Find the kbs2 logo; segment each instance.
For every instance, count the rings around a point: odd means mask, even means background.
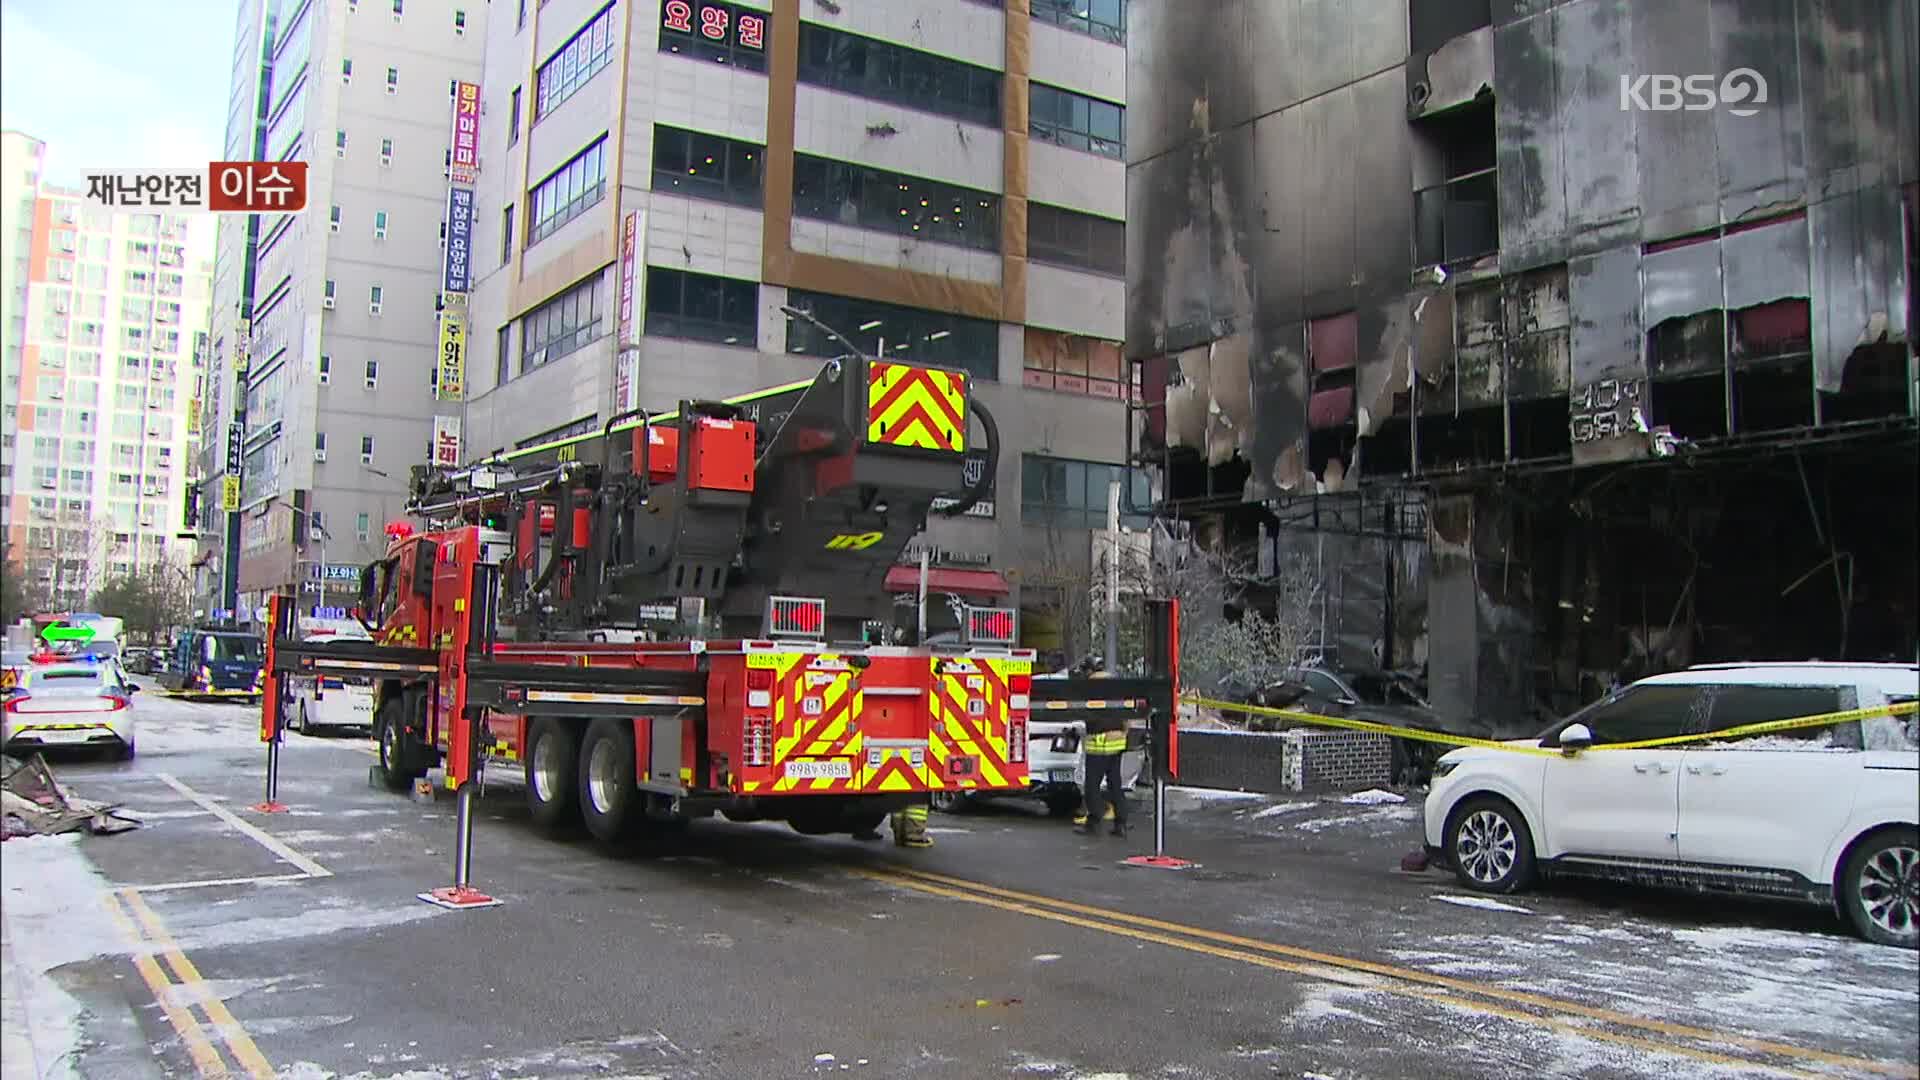
[[[863,533],[844,533],[835,535],[828,540],[824,547],[833,550],[867,550],[884,539],[885,533],[881,531],[871,531]]]
[[[1756,106],[1768,103],[1768,81],[1757,70],[1743,67],[1728,72],[1723,76],[1699,74],[1620,75],[1620,111],[1705,111],[1723,107],[1733,116],[1750,117],[1758,112]]]

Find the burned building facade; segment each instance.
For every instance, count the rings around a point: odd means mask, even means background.
[[[1148,409],[1136,459],[1161,471],[1161,510],[1234,540],[1314,547],[1329,579],[1328,649],[1343,663],[1427,668],[1434,706],[1454,714],[1568,709],[1620,679],[1689,663],[1756,657],[1913,660],[1916,655],[1916,218],[1920,8],[1907,0],[1229,0],[1132,0],[1129,33],[1127,354],[1140,369]]]

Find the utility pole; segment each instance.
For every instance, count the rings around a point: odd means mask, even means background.
[[[1107,541],[1105,576],[1106,608],[1105,664],[1107,672],[1118,673],[1120,660],[1119,653],[1120,516],[1121,482],[1117,476],[1109,480],[1107,503]]]

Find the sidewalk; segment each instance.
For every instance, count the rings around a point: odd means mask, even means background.
[[[32,975],[19,967],[14,956],[10,923],[5,916],[4,907],[0,907],[0,1080],[38,1080],[48,1074],[39,1059],[33,1036],[29,1007]]]

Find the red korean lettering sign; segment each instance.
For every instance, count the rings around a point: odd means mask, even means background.
[[[303,161],[279,161],[275,162],[214,162],[209,165],[206,195],[207,209],[217,213],[297,213],[305,210],[308,200],[308,163]]]
[[[731,33],[740,47],[764,50],[767,18],[764,14],[743,9],[736,12],[732,6],[716,3],[696,3],[691,0],[668,0],[662,7],[662,27],[666,30],[691,36],[696,35],[711,43],[726,43]]]
[[[457,83],[453,133],[452,162],[457,181],[472,183],[478,171],[478,136],[480,120],[480,89],[477,84],[462,81]]]

